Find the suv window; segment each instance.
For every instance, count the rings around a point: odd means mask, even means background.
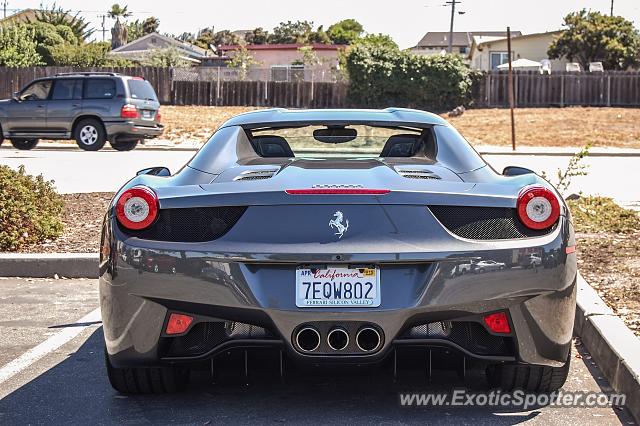
[[[61,79],[55,81],[51,98],[53,100],[64,100],[81,99],[82,81],[78,79]]]
[[[114,79],[107,79],[103,78],[101,79],[88,79],[85,81],[84,92],[84,99],[110,99],[114,97],[116,93],[116,87]]]
[[[28,101],[36,101],[45,100],[48,98],[52,83],[52,80],[44,80],[33,83],[29,86],[20,94],[20,99]]]
[[[152,86],[148,81],[136,78],[128,79],[128,85],[131,96],[134,99],[139,99],[146,100],[157,101],[157,97],[155,92]]]

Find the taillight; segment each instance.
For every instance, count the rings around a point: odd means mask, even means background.
[[[122,106],[121,111],[121,118],[134,119],[138,118],[139,117],[138,110],[136,106],[131,104],[126,104]]]
[[[156,113],[155,120],[158,122],[160,122],[162,117],[160,109],[158,109]]]
[[[140,230],[148,227],[154,222],[158,214],[159,204],[156,194],[150,188],[143,186],[135,186],[125,191],[119,198],[116,204],[116,216],[121,225],[132,230]]]
[[[504,312],[498,312],[490,314],[484,316],[483,319],[488,328],[494,333],[498,333],[507,334],[511,332],[507,314]]]
[[[552,191],[542,186],[530,186],[522,189],[517,200],[517,207],[518,215],[522,223],[530,229],[541,230],[549,228],[558,220],[560,213],[560,205],[557,197]]]

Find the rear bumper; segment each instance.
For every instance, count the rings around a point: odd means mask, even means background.
[[[129,121],[120,121],[118,122],[109,122],[105,123],[105,129],[107,133],[107,137],[110,141],[116,139],[119,141],[155,138],[163,134],[164,129],[164,125],[158,124],[151,126],[143,126],[137,125],[133,122]]]
[[[447,346],[458,350],[469,356],[496,362],[512,360],[525,363],[554,366],[562,366],[570,350],[576,297],[576,255],[565,253],[566,246],[573,243],[573,232],[568,221],[562,217],[559,227],[549,236],[522,240],[522,248],[501,248],[500,243],[481,251],[462,250],[414,253],[409,256],[386,253],[343,254],[338,262],[336,254],[279,253],[275,254],[206,250],[206,244],[166,243],[126,237],[111,219],[105,223],[103,244],[109,247],[108,256],[101,258],[100,281],[101,304],[106,345],[111,361],[117,366],[152,365],[206,358],[231,347],[262,346],[280,347],[301,360],[312,362],[336,361],[365,363],[379,361],[400,345]],[[364,263],[375,264],[380,268],[382,303],[378,308],[296,308],[295,303],[295,269],[298,264]],[[334,325],[353,324],[356,328],[368,324],[378,327],[383,335],[383,342],[374,353],[315,354],[301,353],[294,341],[294,334],[302,325],[329,322]],[[481,315],[500,310],[508,311],[511,323],[511,353],[492,353],[468,347],[446,336],[406,337],[411,328],[437,323],[475,322],[482,326]],[[227,337],[193,354],[174,356],[169,349],[175,337],[166,337],[163,332],[169,312],[182,312],[196,317],[196,323],[219,322],[226,324]],[[462,273],[470,258],[505,262],[506,268],[480,274]],[[174,264],[157,268],[141,268],[142,262],[134,262],[132,252],[145,257],[174,258]],[[517,260],[532,253],[542,256],[543,266],[525,269]],[[262,330],[259,334],[239,335],[231,340],[228,330],[247,324]]]

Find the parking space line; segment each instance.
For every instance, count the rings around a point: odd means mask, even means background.
[[[22,371],[46,355],[54,351],[80,334],[87,328],[95,326],[96,322],[100,322],[100,307],[92,311],[77,321],[77,323],[82,325],[70,327],[66,328],[50,337],[45,341],[30,349],[17,358],[0,368],[0,384]]]

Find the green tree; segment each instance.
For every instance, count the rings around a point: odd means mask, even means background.
[[[178,49],[174,47],[164,49],[155,49],[149,52],[140,60],[140,64],[144,66],[159,67],[186,67],[191,64],[183,58]]]
[[[211,49],[211,46],[228,45],[238,45],[242,40],[235,34],[228,30],[224,30],[215,32],[213,27],[209,28],[206,28],[200,31],[197,38],[192,42],[196,45],[204,49]]]
[[[299,48],[298,47],[298,52],[301,56],[300,58],[295,60],[291,65],[302,65],[312,67],[320,64],[322,62],[318,56],[312,46],[304,46]]]
[[[572,61],[578,61],[584,69],[588,69],[589,62],[602,62],[605,69],[623,70],[638,65],[640,61],[638,57],[640,53],[640,35],[631,22],[619,16],[609,16],[596,12],[583,10],[569,14],[563,19],[566,30],[549,45],[548,56],[553,59],[565,57]]]
[[[55,47],[78,46],[78,41],[69,27],[65,25],[55,25],[43,22],[35,22],[30,24],[26,24],[32,31],[34,41],[36,44],[36,50],[41,57],[45,65],[57,65],[51,54],[51,49]]]
[[[244,80],[246,78],[248,70],[251,66],[260,64],[247,49],[245,43],[240,43],[238,49],[233,51],[231,58],[227,64],[230,67],[239,69],[239,75],[241,80]]]
[[[346,19],[332,25],[328,28],[327,33],[332,43],[337,44],[351,44],[362,36],[364,29],[360,23],[354,19]]]
[[[261,27],[256,27],[252,32],[245,34],[245,40],[247,44],[264,44],[268,43],[269,33]]]
[[[114,66],[125,67],[135,65],[132,61],[116,56],[109,56],[110,46],[110,42],[93,42],[80,45],[63,44],[50,47],[49,54],[53,65],[62,66],[93,67]]]
[[[402,106],[439,111],[446,111],[469,102],[471,98],[472,72],[459,55],[440,55],[428,56],[416,55],[385,44],[376,44],[358,43],[349,49],[346,61],[346,67],[349,78],[349,99],[352,104],[374,107],[395,106]]]
[[[308,41],[307,39],[308,43],[331,44],[331,40],[328,34],[324,30],[322,25],[317,28],[317,30],[313,31],[309,34]]]
[[[137,20],[127,23],[127,41],[130,42],[138,39],[144,36],[158,31],[159,23],[160,23],[158,19],[154,17],[150,17],[143,21]]]
[[[376,34],[371,33],[362,37],[354,42],[358,44],[363,44],[371,46],[382,46],[394,49],[398,49],[399,48],[396,42],[388,35],[380,33]]]
[[[112,5],[111,9],[107,13],[109,17],[116,20],[114,26],[111,31],[112,35],[112,40],[111,45],[113,49],[120,47],[128,42],[128,30],[127,26],[120,21],[120,17],[124,20],[132,15],[129,11],[127,6],[121,6],[117,3]]]
[[[34,34],[32,29],[25,25],[16,25],[8,27],[0,27],[0,65],[8,67],[26,67],[39,65],[43,64],[41,56],[36,51],[37,46],[34,40]]]
[[[70,11],[66,11],[54,3],[50,8],[41,8],[41,10],[36,11],[35,17],[37,22],[41,22],[57,26],[63,25],[69,27],[78,41],[83,42],[87,40],[96,30],[90,27],[89,28],[89,23],[79,16],[79,12],[74,15],[72,15]],[[27,23],[34,23],[30,21]]]
[[[309,42],[309,38],[313,30],[313,22],[307,21],[295,21],[297,22],[288,21],[286,22],[281,22],[278,26],[274,28],[272,33],[269,37],[269,44],[305,44]]]

